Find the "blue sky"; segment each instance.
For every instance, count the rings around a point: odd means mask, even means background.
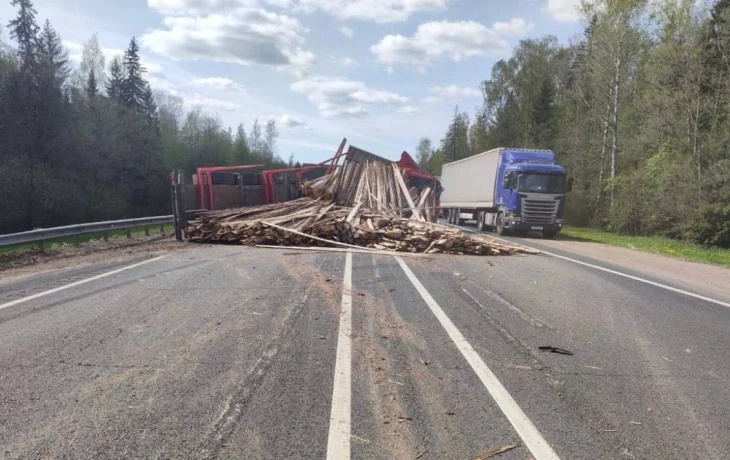
[[[575,9],[580,0],[125,0],[35,0],[39,23],[48,18],[61,35],[73,59],[78,61],[82,44],[96,32],[108,60],[126,47],[132,35],[140,39],[143,59],[153,88],[183,97],[187,109],[198,105],[234,128],[241,121],[248,132],[254,119],[276,118],[280,133],[279,155],[286,159],[293,152],[297,160],[307,162],[328,159],[344,137],[357,146],[394,159],[404,150],[413,152],[420,136],[428,136],[438,143],[456,105],[472,114],[481,101],[478,84],[489,77],[493,63],[508,56],[520,39],[552,34],[564,43],[582,30]],[[0,20],[4,24],[16,14],[7,0],[0,0]],[[0,37],[8,39],[6,30]]]

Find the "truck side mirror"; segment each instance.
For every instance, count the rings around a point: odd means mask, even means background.
[[[511,180],[511,176],[507,175],[509,176],[505,176],[503,180],[503,186],[505,189],[509,189],[510,187]]]
[[[572,191],[573,185],[573,177],[569,177],[567,181],[567,192],[568,192]]]

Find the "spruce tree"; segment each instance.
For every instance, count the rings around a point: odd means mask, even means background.
[[[90,99],[95,98],[98,94],[98,86],[96,77],[95,72],[92,67],[89,71],[88,77],[84,88],[87,95]]]
[[[116,102],[123,102],[124,73],[124,69],[121,61],[119,57],[115,57],[110,64],[109,74],[109,78],[106,84],[106,91],[109,98]]]
[[[144,96],[146,89],[146,83],[142,77],[145,70],[141,65],[139,53],[139,47],[134,37],[133,37],[124,56],[124,68],[126,72],[122,88],[122,100],[124,104],[135,109],[144,110],[143,105]]]
[[[18,42],[18,53],[21,59],[21,65],[24,70],[28,70],[35,63],[35,59],[38,46],[38,35],[39,29],[35,17],[37,13],[31,0],[11,0],[11,5],[18,7],[18,13],[17,17],[9,22],[10,36]]]

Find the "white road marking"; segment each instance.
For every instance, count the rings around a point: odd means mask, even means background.
[[[165,255],[150,259],[118,269],[98,275],[58,287],[22,298],[11,301],[0,305],[0,310],[10,307],[32,300],[58,292],[109,276],[147,264],[163,258],[167,256]]]
[[[535,250],[547,255],[568,261],[585,266],[620,276],[657,287],[719,305],[730,308],[730,303],[708,297],[688,291],[663,284],[603,267],[578,260],[569,257],[563,256],[547,251],[524,245],[527,248]],[[471,233],[481,234],[470,229],[466,229],[459,226],[455,227]],[[514,244],[519,244],[506,240],[488,235],[492,238]],[[454,226],[451,223],[446,225]]]
[[[541,251],[542,253],[578,264],[613,274],[661,288],[698,299],[726,307],[730,308],[730,303],[711,298],[698,294],[649,280],[599,266],[549,252],[545,251]]]
[[[333,392],[327,450],[327,460],[350,460],[351,451],[350,446],[351,440],[351,341],[352,319],[352,252],[347,252],[346,257],[345,268],[336,357]]]
[[[446,331],[459,350],[469,363],[490,394],[517,432],[536,460],[560,460],[557,455],[498,379],[433,298],[402,259],[396,256],[395,258],[409,279]]]

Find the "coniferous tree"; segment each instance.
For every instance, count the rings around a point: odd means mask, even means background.
[[[109,79],[106,84],[106,88],[107,96],[114,101],[119,103],[123,102],[123,94],[125,82],[124,68],[121,60],[119,57],[115,57],[110,64],[109,75]]]
[[[98,90],[98,86],[95,74],[95,71],[92,67],[89,72],[85,87],[84,87],[86,94],[89,99],[92,99],[98,96],[99,91]]]
[[[144,94],[146,90],[146,83],[141,75],[146,71],[141,65],[139,53],[139,47],[134,36],[130,42],[129,46],[124,55],[124,69],[126,72],[122,88],[122,101],[129,107],[139,110],[143,110],[143,104]]]

